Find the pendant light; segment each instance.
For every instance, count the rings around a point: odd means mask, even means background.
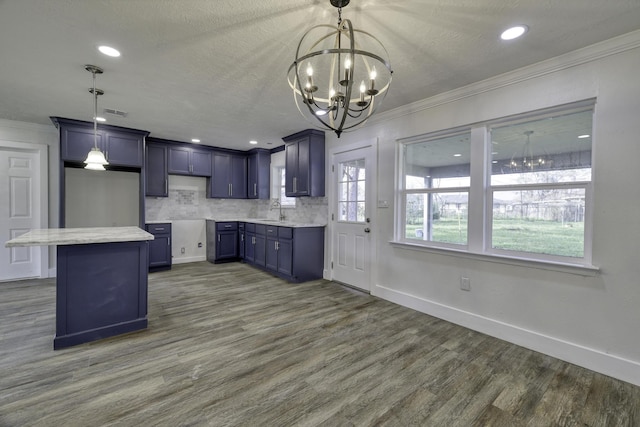
[[[103,95],[104,91],[96,88],[96,74],[101,74],[104,72],[101,68],[94,65],[85,65],[86,70],[92,73],[93,77],[93,87],[89,88],[89,92],[93,94],[94,100],[94,113],[93,117],[94,129],[94,147],[90,150],[84,163],[86,164],[85,169],[94,170],[105,170],[105,165],[109,165],[102,151],[98,147],[98,142],[97,121],[98,117],[97,112],[97,100],[99,95]]]
[[[348,5],[351,0],[330,0],[331,5],[338,9],[338,25],[318,25],[311,28],[304,34],[298,45],[295,60],[288,70],[288,82],[293,91],[294,99],[300,113],[312,123],[321,128],[331,130],[339,137],[343,131],[351,130],[363,124],[380,105],[390,85],[392,73],[387,51],[379,40],[367,31],[354,29],[349,19],[342,19],[342,8]]]

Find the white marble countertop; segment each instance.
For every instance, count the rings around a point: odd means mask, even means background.
[[[80,244],[103,243],[137,241],[154,240],[153,235],[135,226],[127,227],[105,227],[42,229],[34,229],[18,237],[6,242],[5,247],[30,246],[71,245]]]
[[[311,223],[303,223],[291,221],[283,220],[285,221],[280,221],[276,219],[267,219],[245,218],[207,218],[206,221],[225,222],[233,221],[269,225],[296,228],[323,227],[327,224]]]

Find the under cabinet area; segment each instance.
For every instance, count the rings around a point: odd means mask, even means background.
[[[149,271],[158,271],[171,269],[172,262],[171,239],[171,231],[172,227],[171,223],[155,223],[151,224],[146,224],[145,227],[146,231],[153,235],[155,240],[149,240],[149,254],[148,258],[149,262]]]

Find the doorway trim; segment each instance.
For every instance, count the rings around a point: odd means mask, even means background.
[[[328,250],[326,254],[327,261],[325,279],[330,280],[334,280],[334,272],[331,266],[335,248],[335,219],[331,219],[334,208],[337,204],[337,195],[333,184],[335,183],[335,172],[331,170],[335,162],[335,156],[347,152],[371,147],[373,153],[374,159],[373,163],[374,169],[371,180],[371,211],[370,215],[372,227],[372,232],[370,235],[370,251],[369,276],[371,281],[369,289],[370,295],[377,285],[377,269],[373,267],[377,264],[377,210],[378,188],[378,175],[377,173],[379,160],[378,155],[378,138],[370,138],[363,141],[345,145],[338,145],[330,150],[327,165],[327,176],[329,176],[328,225],[328,229],[327,236],[329,241]]]
[[[24,142],[17,142],[4,139],[0,135],[0,150],[29,152],[35,154],[38,162],[38,166],[40,193],[37,197],[39,204],[38,228],[48,228],[48,212],[49,208],[48,201],[48,146],[44,144],[40,144]],[[41,246],[37,248],[40,252],[40,264],[37,269],[39,278],[49,278],[49,248],[46,246]]]

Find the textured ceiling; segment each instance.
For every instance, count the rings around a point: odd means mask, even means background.
[[[51,115],[91,121],[93,101],[87,90],[91,85],[91,74],[84,70],[84,64],[100,65],[106,72],[98,77],[97,86],[106,92],[99,100],[99,109],[108,108],[128,112],[126,119],[107,115],[109,124],[147,130],[155,137],[185,141],[198,137],[204,144],[248,150],[248,140],[256,139],[264,147],[280,146],[282,137],[312,126],[298,113],[285,77],[301,35],[312,25],[337,22],[337,11],[325,0],[0,0],[0,118],[47,124]],[[617,36],[640,28],[640,0],[353,0],[343,11],[343,17],[351,19],[355,27],[370,31],[387,47],[394,72],[394,81],[380,111],[391,109]],[[497,37],[504,28],[521,22],[531,29],[521,40],[502,42]],[[113,45],[123,53],[120,58],[107,58],[96,51],[99,44]]]

